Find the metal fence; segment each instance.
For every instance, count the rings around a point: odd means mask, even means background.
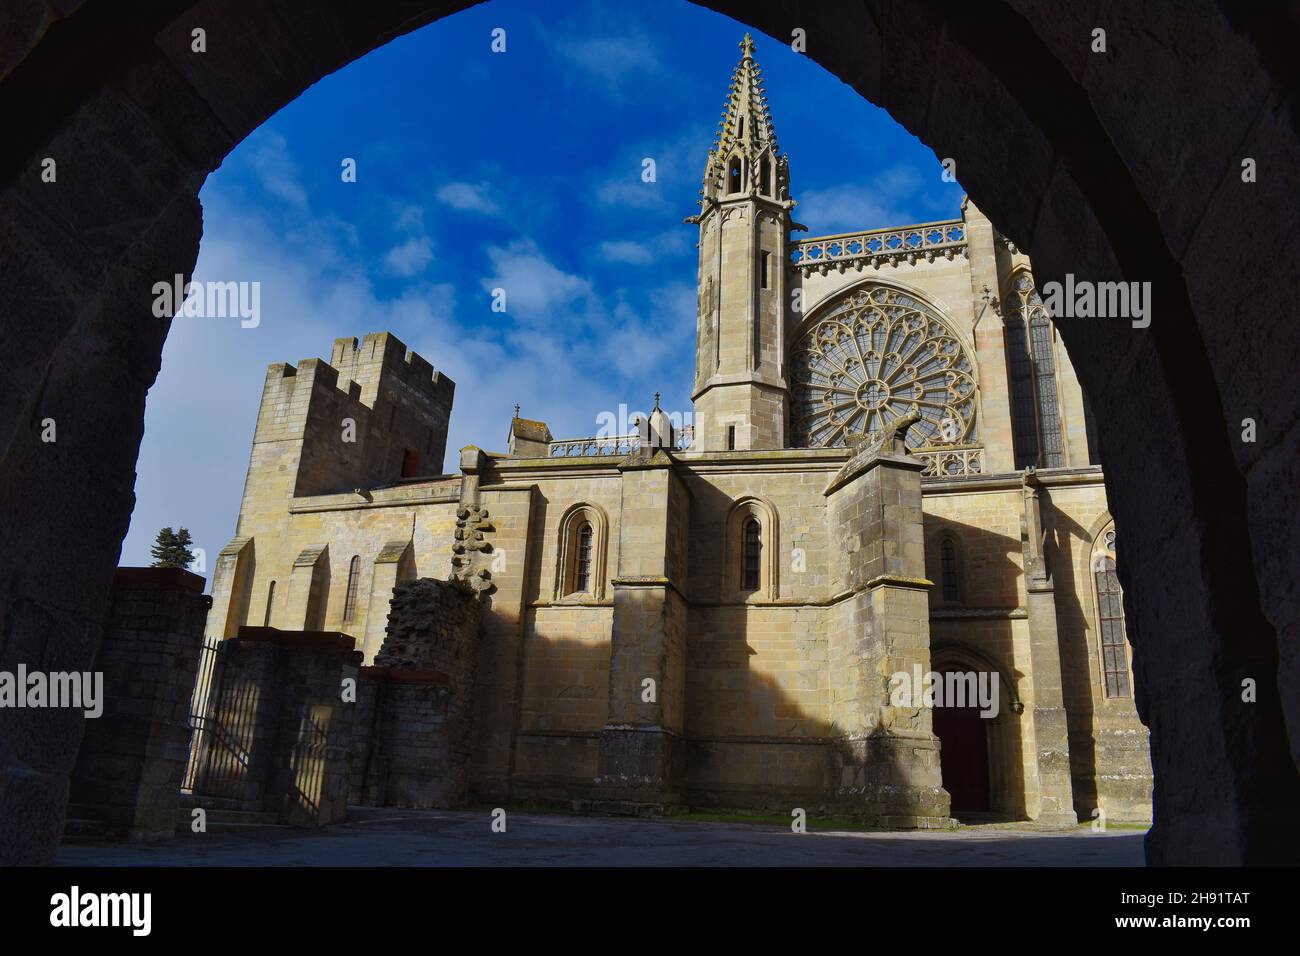
[[[232,688],[225,687],[225,657],[221,639],[207,638],[203,645],[189,711],[191,738],[187,764],[181,787],[183,792],[236,799],[242,795],[242,786],[249,767],[249,753],[244,738],[251,735],[258,689],[253,681],[242,681]]]

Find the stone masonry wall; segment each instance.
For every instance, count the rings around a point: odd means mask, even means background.
[[[467,791],[473,711],[472,707],[481,611],[475,592],[462,582],[422,579],[398,583],[393,592],[386,639],[376,655],[376,666],[362,669],[353,734],[350,799],[358,803],[419,807],[448,807],[463,804]]]
[[[88,721],[71,782],[71,817],[93,821],[135,840],[173,835],[190,734],[188,724],[189,705],[210,598],[202,594],[203,579],[183,569],[120,568],[115,578],[110,613],[92,670],[103,674],[103,714]]]

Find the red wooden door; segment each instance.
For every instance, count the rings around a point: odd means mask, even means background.
[[[979,715],[979,708],[935,707],[933,711],[933,728],[941,743],[941,765],[943,785],[950,795],[952,812],[969,811],[987,811],[989,807],[988,750],[985,722]]]

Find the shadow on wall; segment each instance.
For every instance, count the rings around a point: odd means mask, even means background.
[[[767,672],[757,668],[766,657],[747,636],[748,607],[719,608],[714,629],[707,636],[695,635],[688,642],[685,729],[687,744],[685,792],[691,806],[788,812],[798,806],[811,813],[874,814],[861,790],[863,753],[871,753],[867,782],[907,781],[912,772],[891,749],[849,742],[845,729],[819,715],[829,703],[825,666]],[[597,772],[600,735],[607,719],[610,648],[607,624],[592,624],[590,637],[560,636],[559,628],[581,630],[582,624],[556,625],[527,637],[518,734],[508,791],[511,801],[569,803],[589,799]],[[996,777],[1008,795],[996,807],[1009,817],[1023,817],[1024,807],[1018,720],[1004,687],[998,718],[990,722],[990,747],[1008,768]],[[792,696],[791,688],[807,681],[820,705],[811,707]],[[563,610],[575,620],[610,613],[609,608],[574,607]],[[818,645],[823,639],[811,634],[793,640]],[[880,676],[882,699],[887,695],[888,676]]]
[[[1085,816],[1102,807],[1111,820],[1145,819],[1145,809],[1151,804],[1151,771],[1149,735],[1134,709],[1138,669],[1129,668],[1130,696],[1096,700],[1100,664],[1099,635],[1095,629],[1093,573],[1091,566],[1077,567],[1080,553],[1086,562],[1095,536],[1064,513],[1051,507],[1049,496],[1045,502],[1050,513],[1045,519],[1053,529],[1048,551],[1054,579],[1078,584],[1056,592],[1063,697],[1067,712],[1072,777],[1076,809]],[[1068,631],[1082,636],[1070,642],[1063,638]],[[1106,765],[1106,776],[1100,776],[1099,761]]]
[[[935,583],[930,592],[932,670],[942,673],[948,671],[998,673],[1000,692],[998,716],[981,721],[986,725],[988,810],[1013,820],[1027,818],[1024,732],[1029,716],[1015,712],[1012,704],[1019,701],[1019,683],[1026,673],[1015,666],[1027,656],[1027,650],[1017,656],[1014,613],[1021,604],[1019,584],[1022,573],[1020,538],[928,513],[924,517],[926,540],[926,576]],[[945,569],[943,542],[946,538],[954,545],[950,568]],[[956,577],[945,589],[945,575]]]

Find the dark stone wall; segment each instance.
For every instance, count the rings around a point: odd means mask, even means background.
[[[210,598],[202,594],[203,579],[185,570],[172,568],[121,568],[115,576],[110,616],[92,669],[103,674],[103,714],[88,721],[71,782],[71,800],[79,819],[96,821],[112,833],[139,840],[173,835],[190,739],[189,709]]]
[[[393,590],[385,642],[377,653],[374,667],[363,667],[356,711],[350,784],[351,799],[354,803],[411,807],[452,807],[466,802],[472,734],[474,688],[482,609],[474,590],[459,580],[418,579],[398,583]]]
[[[451,718],[456,698],[445,674],[434,671],[363,667],[354,729],[349,802],[358,805],[413,807],[453,807],[465,803],[468,757],[465,736],[467,728],[457,728]]]
[[[1096,413],[1112,511],[1126,551],[1121,573],[1143,717],[1150,727],[1156,786],[1150,860],[1163,863],[1245,863],[1300,859],[1295,806],[1300,805],[1300,592],[1294,569],[1300,566],[1300,386],[1292,357],[1300,352],[1300,286],[1283,255],[1300,241],[1300,204],[1293,202],[1300,149],[1295,7],[1255,2],[1116,0],[1070,5],[1013,0],[965,5],[929,0],[820,4],[715,0],[710,5],[786,41],[797,26],[807,32],[807,53],[956,164],[959,179],[997,227],[1033,257],[1040,284],[1065,277],[1152,282],[1155,316],[1146,330],[1111,321],[1061,319],[1059,328]],[[0,343],[10,360],[0,381],[0,482],[9,500],[0,521],[0,669],[86,670],[107,609],[113,566],[128,523],[146,391],[156,375],[168,321],[150,316],[148,288],[158,279],[192,272],[202,228],[197,189],[234,145],[313,82],[383,42],[467,5],[459,2],[261,2],[257,0],[14,0],[0,44],[0,104],[9,137],[0,168],[0,291],[6,304]],[[48,863],[57,840],[82,727],[80,716],[0,711],[0,863]],[[209,33],[206,54],[191,53],[189,32],[200,25]],[[58,184],[41,183],[44,157],[58,160]],[[1095,27],[1107,29],[1106,54],[1088,48]],[[1244,417],[1257,420],[1257,441],[1239,440]],[[58,442],[39,440],[45,418],[58,422]],[[1240,179],[1245,157],[1258,163],[1255,183]],[[1258,701],[1241,701],[1245,679],[1256,682]]]
[[[194,795],[195,806],[220,805],[214,801],[234,801],[240,809],[272,812],[289,825],[313,827],[341,821],[346,813],[356,705],[345,698],[345,681],[358,682],[361,654],[353,650],[353,638],[337,632],[285,631],[268,627],[242,627],[237,637],[222,643],[206,717],[208,730],[198,735]]]

